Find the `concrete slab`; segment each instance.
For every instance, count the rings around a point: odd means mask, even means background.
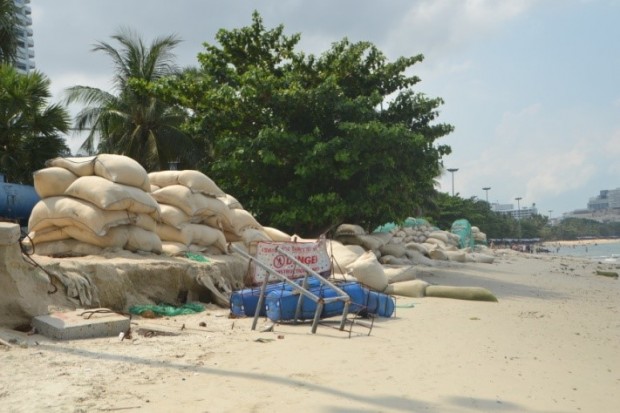
[[[33,320],[32,324],[38,333],[47,337],[62,340],[69,340],[102,337],[107,337],[118,336],[119,333],[127,331],[130,326],[130,318],[103,308],[96,308],[94,309],[78,309],[74,311],[66,312],[55,312],[48,315],[37,316]]]

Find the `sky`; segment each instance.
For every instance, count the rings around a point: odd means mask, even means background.
[[[442,159],[445,167],[459,170],[439,177],[439,191],[452,193],[452,177],[456,194],[464,198],[476,197],[494,203],[537,208],[540,213],[555,218],[573,210],[586,208],[589,199],[603,190],[620,188],[620,22],[620,0],[216,0],[31,0],[36,68],[51,80],[52,103],[60,102],[67,87],[81,85],[110,90],[113,68],[107,55],[91,51],[95,43],[107,41],[122,27],[131,28],[148,43],[158,37],[176,34],[183,42],[175,49],[178,66],[197,66],[197,54],[204,50],[204,43],[217,45],[215,35],[219,29],[231,30],[251,25],[252,11],[259,11],[267,30],[283,24],[285,35],[301,34],[298,51],[319,56],[342,38],[373,43],[392,61],[402,56],[424,55],[424,61],[415,65],[411,73],[421,78],[414,91],[444,100],[437,122],[452,124],[456,130],[436,143],[450,146],[453,152]],[[68,138],[71,149],[79,147],[79,137]]]

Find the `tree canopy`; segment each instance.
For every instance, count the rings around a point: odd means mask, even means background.
[[[93,50],[107,54],[112,59],[115,68],[114,79],[114,93],[86,86],[75,86],[67,90],[67,103],[79,102],[86,106],[76,115],[76,130],[81,131],[89,130],[88,136],[81,146],[81,150],[89,155],[99,152],[115,153],[130,156],[139,162],[148,170],[157,170],[168,167],[168,163],[193,156],[191,138],[180,129],[187,115],[177,107],[163,103],[153,95],[143,92],[143,86],[156,81],[162,77],[174,75],[177,71],[174,61],[173,49],[180,41],[175,35],[155,39],[148,47],[137,34],[128,29],[121,29],[111,37],[119,44],[118,48],[107,42],[98,42]]]
[[[36,71],[26,74],[20,74],[12,66],[0,64],[0,169],[11,182],[28,184],[32,183],[32,172],[43,167],[46,160],[55,157],[69,155],[69,150],[61,134],[66,133],[70,123],[70,116],[64,107],[58,104],[47,105],[48,100],[51,96],[49,89],[50,81],[42,74]]]
[[[206,43],[198,58],[200,67],[187,70],[178,78],[168,79],[151,86],[151,91],[172,104],[187,108],[193,119],[188,127],[202,149],[203,158],[197,166],[214,179],[224,190],[238,198],[262,223],[293,232],[316,235],[342,222],[354,222],[369,228],[390,220],[403,219],[411,215],[434,195],[434,180],[442,171],[441,158],[451,152],[447,145],[436,145],[436,140],[451,132],[452,126],[436,122],[443,99],[429,97],[412,89],[421,79],[408,73],[413,66],[423,60],[423,56],[401,57],[392,62],[371,43],[342,40],[318,57],[295,51],[301,35],[286,36],[282,25],[272,29],[265,28],[259,14],[254,12],[251,26],[233,30],[221,30],[216,34],[217,46]]]

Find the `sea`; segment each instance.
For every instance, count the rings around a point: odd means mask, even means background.
[[[620,240],[612,242],[597,243],[586,245],[560,246],[558,250],[556,246],[555,249],[550,242],[546,247],[550,250],[550,254],[561,256],[570,256],[590,258],[596,261],[614,263],[620,263]]]

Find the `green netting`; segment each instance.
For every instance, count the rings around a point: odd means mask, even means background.
[[[423,218],[417,218],[409,217],[404,221],[403,226],[406,227],[410,227],[415,228],[423,226],[431,226],[429,222]]]
[[[377,227],[373,232],[374,233],[386,233],[390,232],[399,226],[397,224],[393,222],[389,222],[389,223],[384,224]]]
[[[194,261],[201,262],[209,262],[209,259],[204,256],[204,255],[196,253],[190,252],[186,252],[186,257]]]
[[[454,221],[451,227],[451,232],[459,236],[459,248],[474,248],[474,239],[473,234],[471,229],[471,225],[468,220],[464,219],[461,219]]]
[[[160,316],[172,316],[192,314],[198,313],[204,311],[204,306],[197,303],[187,303],[181,306],[175,306],[167,304],[151,305],[135,305],[129,308],[129,313],[137,315],[142,315],[144,312],[149,311]]]

